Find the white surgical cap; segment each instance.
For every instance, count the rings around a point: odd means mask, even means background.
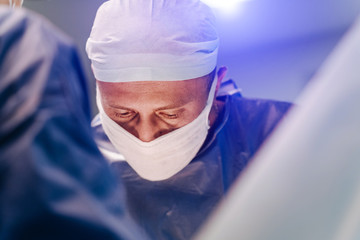
[[[111,0],[104,3],[98,10],[91,33],[86,45],[86,51],[92,63],[92,67],[96,80],[110,82],[155,81],[166,81],[183,80],[201,77],[213,71],[216,66],[217,54],[219,41],[215,27],[215,18],[210,8],[198,0]]]

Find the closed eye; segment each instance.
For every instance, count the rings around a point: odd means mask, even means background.
[[[158,114],[162,117],[169,119],[176,119],[180,116],[176,113],[167,113],[161,112]]]
[[[114,115],[118,118],[130,118],[134,116],[135,114],[135,112],[131,111],[121,111],[119,112],[114,112]]]
[[[183,118],[185,110],[184,108],[179,108],[175,109],[165,109],[159,110],[157,111],[157,115],[165,120],[175,120]]]

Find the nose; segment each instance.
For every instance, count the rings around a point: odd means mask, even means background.
[[[149,142],[157,138],[158,136],[159,128],[155,122],[153,122],[149,119],[145,120],[140,120],[135,128],[137,134],[136,134],[139,139],[144,142]]]

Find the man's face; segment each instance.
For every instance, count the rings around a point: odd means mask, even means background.
[[[101,100],[104,111],[110,118],[126,130],[144,142],[149,142],[160,136],[170,132],[187,124],[194,120],[201,112],[204,108],[208,99],[209,85],[209,76],[199,78],[181,81],[153,81],[135,82],[113,83],[103,82],[97,81],[101,96]]]

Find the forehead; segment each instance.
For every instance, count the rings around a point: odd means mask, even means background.
[[[114,100],[134,100],[134,99],[138,100],[152,98],[173,100],[185,98],[185,99],[202,98],[207,95],[208,82],[208,78],[204,77],[199,78],[179,81],[149,81],[127,82],[120,82],[116,83],[102,82],[98,81],[97,83],[103,99]]]

